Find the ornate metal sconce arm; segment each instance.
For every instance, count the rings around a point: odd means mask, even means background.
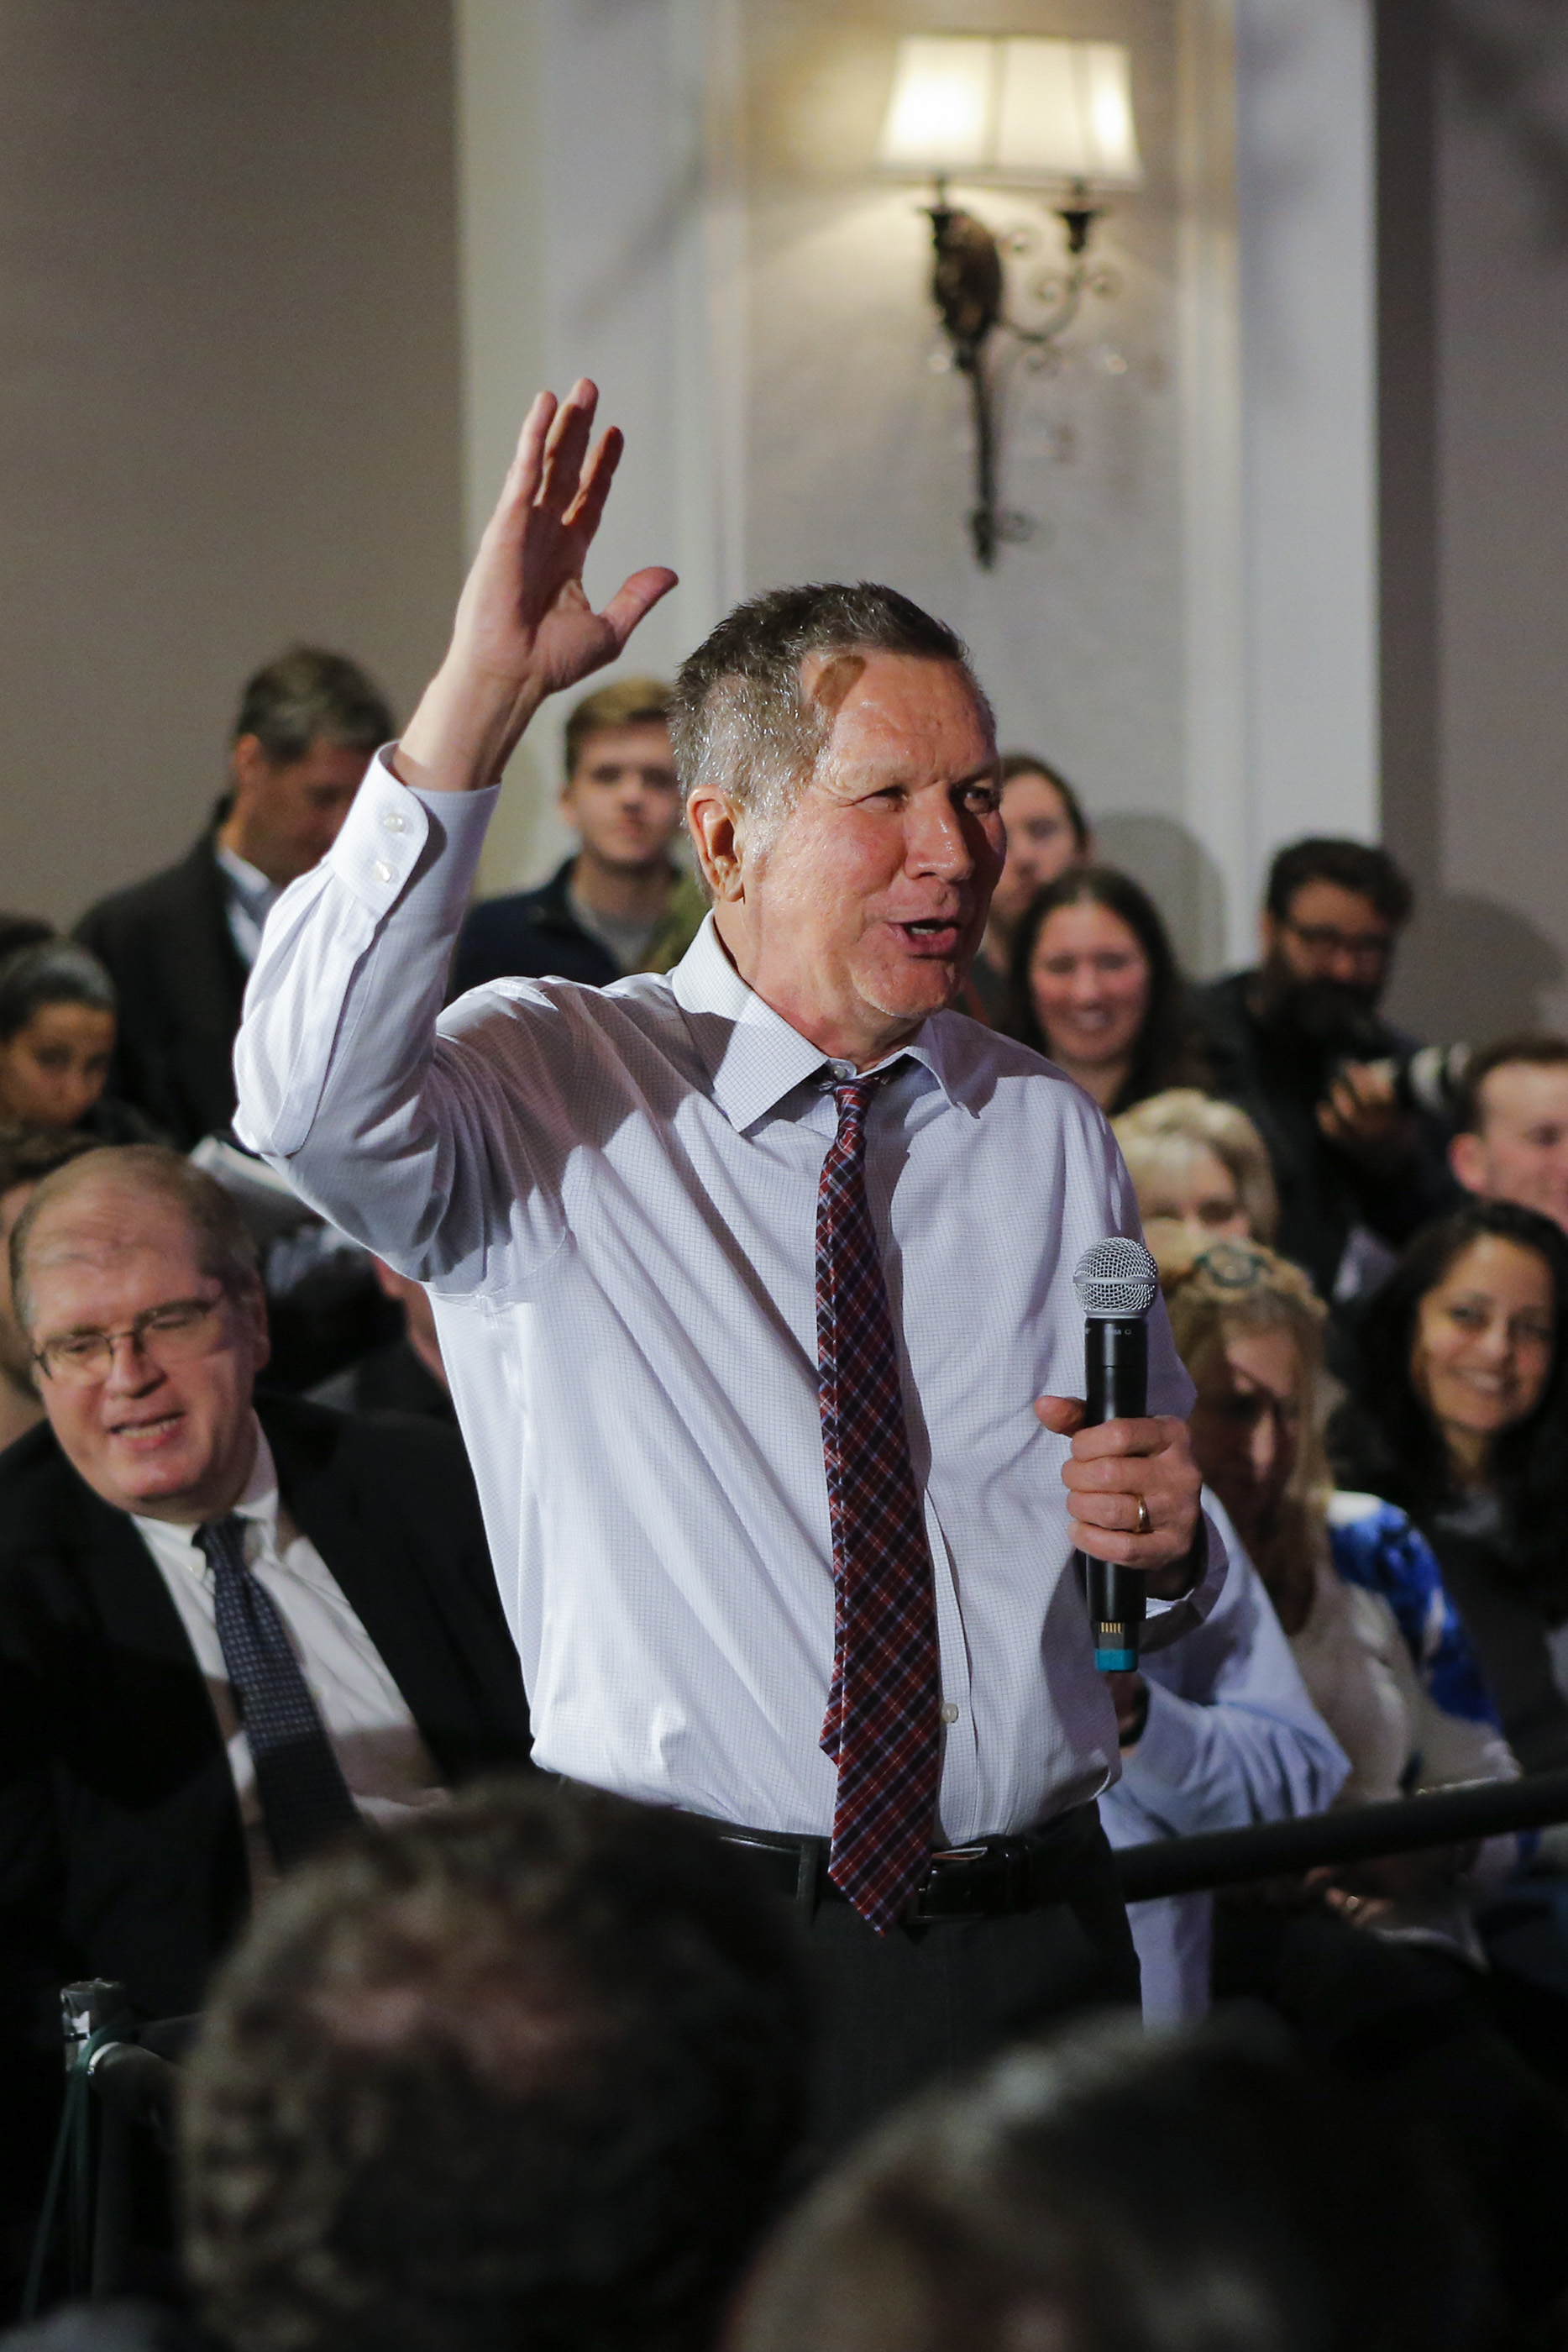
[[[969,380],[975,438],[975,503],[969,520],[976,559],[982,570],[993,569],[1004,523],[998,510],[998,432],[996,391],[988,348],[999,330],[1024,346],[1053,345],[1073,324],[1092,280],[1083,257],[1098,211],[1081,186],[1056,215],[1064,223],[1071,267],[1041,288],[1041,299],[1056,302],[1055,311],[1039,327],[1027,328],[1007,315],[1004,267],[997,237],[977,216],[948,205],[945,183],[938,181],[934,203],[926,208],[932,224],[934,254],[932,293],[958,371]]]

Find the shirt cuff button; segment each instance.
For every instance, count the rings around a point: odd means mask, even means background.
[[[376,860],[371,867],[372,877],[379,883],[385,884],[390,882],[392,878],[391,867],[382,860]]]

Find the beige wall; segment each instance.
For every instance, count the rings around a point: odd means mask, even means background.
[[[461,556],[460,415],[449,12],[444,0],[0,0],[0,706],[1,901],[69,921],[90,898],[177,856],[220,784],[226,732],[244,674],[295,636],[337,644],[365,660],[404,708],[441,648]]]

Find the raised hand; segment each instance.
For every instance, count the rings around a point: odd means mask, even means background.
[[[394,763],[402,779],[426,790],[474,790],[494,782],[544,697],[570,687],[619,656],[634,627],[676,581],[674,572],[655,565],[631,575],[600,614],[594,613],[582,586],[582,572],[623,446],[619,430],[609,429],[590,451],[598,393],[593,383],[580,379],[564,404],[541,392],[528,414],[513,463],[462,592],[449,651],[403,735]]]

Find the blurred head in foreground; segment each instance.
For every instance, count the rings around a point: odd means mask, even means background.
[[[1476,2297],[1466,2236],[1407,2147],[1261,2034],[1148,2039],[1138,2027],[1101,2022],[1044,2049],[1019,2048],[967,2086],[925,2098],[878,2135],[799,2210],[762,2263],[736,2335],[734,2352],[1455,2352],[1472,2342]]]
[[[806,2073],[800,1980],[782,1906],[751,1883],[743,1862],[690,1820],[538,1780],[485,1786],[340,1859],[303,1871],[273,1898],[220,1979],[189,2074],[183,2119],[185,2258],[204,2320],[235,2352],[519,2352],[570,2346],[581,2352],[684,2352],[710,2343],[736,2279],[775,2205]]]

